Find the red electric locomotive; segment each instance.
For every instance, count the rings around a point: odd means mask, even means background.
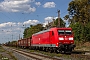
[[[31,46],[33,49],[37,49],[42,50],[53,52],[65,52],[63,53],[68,52],[72,52],[72,51],[74,48],[75,47],[74,42],[74,36],[72,32],[72,29],[70,28],[61,28],[53,27],[55,28],[50,28],[50,29],[39,32],[32,35],[32,39]]]

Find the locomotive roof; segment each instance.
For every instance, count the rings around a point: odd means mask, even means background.
[[[51,30],[49,29],[45,30],[44,30],[37,33],[33,34],[34,35],[40,34]]]
[[[70,30],[72,30],[72,28],[56,28],[59,29]]]
[[[51,27],[50,29],[44,30],[37,33],[33,34],[34,35],[40,34],[45,32],[50,31]],[[67,30],[67,29],[71,30],[71,28],[67,28],[63,27],[65,28],[61,28],[53,27],[57,29],[62,29]]]

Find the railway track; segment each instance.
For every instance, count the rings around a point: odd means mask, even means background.
[[[34,53],[25,51],[24,50],[20,50],[12,49],[14,51],[24,55],[33,59],[38,60],[63,60],[61,59],[55,58],[47,56]]]
[[[83,60],[90,60],[90,51],[73,51],[71,55],[71,57],[77,58]]]
[[[60,57],[56,58],[50,57],[46,55],[37,53],[35,52],[29,52],[28,50],[24,49],[18,49],[20,50],[13,48],[15,49],[11,48],[8,47],[8,49],[13,50],[15,52],[19,53],[23,55],[31,58],[35,60],[71,60],[69,59],[74,60],[90,60],[90,51],[79,51],[77,50],[72,52],[70,55],[66,54],[62,53],[64,54],[59,54],[62,55],[62,58],[58,58]],[[66,56],[71,57],[67,59],[62,59]],[[88,56],[88,54],[89,54],[89,55]],[[56,56],[56,55],[55,54],[55,56]]]

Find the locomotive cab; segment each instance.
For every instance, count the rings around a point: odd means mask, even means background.
[[[70,28],[66,28],[64,29],[59,29],[57,30],[58,34],[58,48],[62,51],[67,52],[71,52],[74,48],[75,47],[74,42],[74,36],[72,32],[72,29]]]
[[[73,44],[74,42],[73,38],[73,34],[72,34],[71,30],[58,30],[58,38],[59,36],[58,40],[59,38],[59,43],[66,44]]]

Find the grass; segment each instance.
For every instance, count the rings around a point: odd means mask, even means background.
[[[0,58],[1,60],[3,56],[1,55],[3,54],[0,54]]]
[[[0,59],[5,60],[9,60],[9,58],[5,57],[4,58],[2,54],[0,54]],[[0,47],[0,53],[7,51],[3,49],[1,45]]]
[[[15,58],[16,57],[12,55],[12,52],[8,52],[7,54],[8,54],[13,58],[11,59],[18,60]]]
[[[64,54],[62,54],[58,53],[60,54],[46,52],[42,51],[34,50],[30,50],[30,52],[38,52],[45,55],[52,57],[56,57],[54,56],[66,59],[69,59],[74,60],[72,59],[81,60],[87,60],[89,58],[85,57],[79,57],[78,54],[73,55],[75,56]],[[79,41],[75,41],[76,47],[75,46],[75,51],[80,51],[81,53],[79,54],[84,54],[86,50],[87,51],[90,51],[90,42],[85,42]]]
[[[62,54],[58,53],[60,54],[55,53],[51,53],[42,51],[36,50],[30,50],[30,52],[35,52],[40,53],[46,55],[50,57],[58,57],[68,59],[72,58],[71,57],[71,56],[66,54]]]
[[[80,50],[85,51],[90,51],[90,42],[85,42],[79,41],[75,41],[76,46],[75,49],[75,50],[79,50],[82,51]]]
[[[14,58],[16,57],[11,54],[13,53],[5,50],[5,48],[4,50],[2,46],[0,46],[0,53],[2,53],[3,52],[4,53],[5,52],[7,54],[11,56],[11,59],[16,60],[18,59]],[[5,60],[9,60],[9,58],[6,58],[8,57],[1,55],[3,54],[0,54],[0,59]]]
[[[0,52],[5,52],[5,51],[0,45]]]
[[[78,54],[73,56],[65,54],[62,54],[58,53],[60,54],[46,52],[42,51],[34,50],[28,50],[31,52],[35,52],[39,53],[52,57],[58,57],[62,58],[69,59],[73,60],[74,58],[78,60],[87,60],[86,56],[85,58],[81,57],[78,57]],[[90,50],[90,42],[85,42],[79,41],[75,41],[75,45],[76,45],[75,49],[77,52],[77,49],[81,51],[80,52],[84,50]],[[81,54],[83,54],[82,52]]]

